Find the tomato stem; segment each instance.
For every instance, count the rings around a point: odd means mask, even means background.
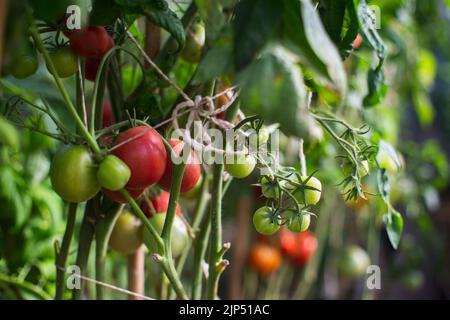
[[[76,215],[78,206],[77,202],[69,204],[67,221],[66,228],[61,245],[60,251],[57,253],[56,260],[56,287],[55,300],[62,300],[64,292],[65,284],[65,269],[67,264],[67,260],[71,242],[73,236],[76,219]]]

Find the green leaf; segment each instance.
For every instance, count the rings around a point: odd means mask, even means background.
[[[429,126],[433,123],[434,117],[434,109],[429,97],[427,93],[422,90],[418,90],[413,93],[413,98],[415,110],[419,120],[420,124],[425,127]]]
[[[200,84],[226,74],[229,69],[231,69],[233,60],[232,55],[232,49],[231,44],[223,43],[210,49],[206,54],[198,66],[195,77],[193,80],[193,85]]]
[[[240,99],[242,108],[245,112],[249,112],[261,115],[267,122],[280,123],[280,129],[287,134],[303,137],[317,134],[317,128],[307,109],[306,94],[302,73],[297,63],[298,57],[282,46],[274,46],[269,48],[262,54],[261,58],[254,62],[241,72],[237,77],[237,81],[241,88]]]
[[[389,239],[393,248],[397,250],[402,235],[403,229],[403,219],[400,213],[393,209],[391,209],[388,213],[384,215],[383,219]]]
[[[283,2],[276,0],[243,0],[236,6],[236,16],[234,22],[234,60],[237,70],[241,70],[253,60],[266,44],[276,29],[282,17],[282,12]]]
[[[213,42],[220,34],[223,28],[227,23],[225,14],[223,12],[222,1],[214,0],[195,0],[195,2],[199,11],[201,19],[205,22],[206,36],[206,43],[207,45]]]
[[[339,45],[341,41],[341,33],[344,21],[344,16],[345,16],[347,0],[323,0],[322,2],[324,6],[320,11],[320,13],[324,26],[328,33],[332,41],[337,45]]]
[[[363,101],[363,106],[368,107],[374,106],[380,103],[387,93],[388,88],[385,82],[384,74],[382,66],[383,66],[383,62],[381,59],[380,63],[376,69],[371,69],[368,74],[368,88],[369,90],[367,95]]]

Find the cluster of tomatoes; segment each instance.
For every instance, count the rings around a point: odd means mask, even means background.
[[[314,255],[317,249],[318,243],[317,239],[313,233],[309,231],[299,232],[292,232],[285,228],[282,228],[278,240],[278,244],[274,245],[265,240],[259,241],[251,248],[249,256],[249,263],[252,269],[262,275],[268,275],[278,270],[282,263],[283,255],[290,264],[295,267],[301,267],[307,264]]]

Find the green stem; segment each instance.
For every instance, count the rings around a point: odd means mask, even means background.
[[[209,260],[209,276],[207,284],[207,299],[215,299],[217,296],[219,279],[221,272],[219,265],[222,259],[222,221],[221,217],[222,195],[222,188],[224,165],[222,164],[214,164],[213,169],[213,183],[212,188],[211,211],[210,215],[211,217],[211,238]]]
[[[71,241],[73,236],[77,210],[78,204],[76,203],[71,203],[69,206],[67,223],[60,250],[57,255],[56,260],[56,287],[55,300],[62,300],[64,292],[65,269],[67,264],[67,260],[70,248]]]
[[[92,242],[94,235],[94,231],[95,217],[93,207],[93,201],[88,201],[86,205],[85,213],[81,227],[79,235],[79,241],[77,253],[76,264],[79,267],[81,275],[85,275],[86,273],[88,260]],[[73,291],[72,300],[80,300],[82,296],[83,284],[82,278],[80,281],[80,289],[75,288]]]
[[[0,274],[0,283],[3,283],[14,286],[27,291],[33,294],[37,297],[43,300],[50,300],[52,299],[50,295],[44,291],[39,287],[33,284],[18,278],[11,276]]]
[[[193,300],[200,300],[202,291],[202,263],[204,260],[211,228],[210,221],[210,216],[206,215],[203,219],[200,228],[200,232],[197,237],[195,241],[194,248],[193,276],[192,277],[192,293],[191,295]]]
[[[57,75],[57,72],[49,55],[45,48],[41,38],[35,26],[30,27],[30,32],[38,49],[42,54],[50,72],[53,76],[57,86],[68,108],[70,113],[76,124],[81,133],[89,144],[96,155],[101,156],[101,150],[93,136],[89,132],[87,128],[86,128],[70,98],[68,93],[63,84],[61,80]]]
[[[116,221],[120,215],[123,209],[123,205],[117,205],[114,209],[109,212],[106,216],[100,214],[99,218],[96,224],[95,237],[96,235],[96,261],[95,265],[96,271],[96,280],[99,281],[104,282],[105,268],[105,264],[108,246],[109,239]],[[103,300],[103,286],[98,284],[96,286],[96,300]]]

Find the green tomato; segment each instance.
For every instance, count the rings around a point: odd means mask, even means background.
[[[58,75],[61,78],[66,78],[74,75],[77,71],[78,66],[77,61],[77,57],[72,51],[70,47],[65,47],[59,49],[50,55],[50,57]],[[47,68],[51,74],[48,64]]]
[[[303,232],[307,230],[309,228],[310,224],[311,218],[309,214],[299,214],[292,211],[288,211],[286,214],[287,219],[288,217],[288,222],[287,226],[290,231],[295,232]]]
[[[281,218],[279,214],[274,214],[274,210],[266,206],[260,208],[254,213],[253,218],[253,223],[255,228],[258,233],[265,235],[271,235],[275,233],[280,229],[281,223]]]
[[[201,60],[202,51],[205,41],[205,31],[204,27],[200,24],[196,22],[191,29],[186,39],[186,43],[181,55],[184,60],[190,63],[197,63]]]
[[[97,178],[101,186],[107,190],[116,191],[123,189],[128,182],[131,176],[131,171],[127,165],[123,161],[117,157],[113,155],[108,155],[101,163],[97,172]]]
[[[278,199],[279,197],[279,188],[277,183],[266,176],[265,176],[263,177],[262,177],[260,182],[261,186],[261,191],[264,197],[268,198],[269,199]],[[284,181],[279,181],[280,185],[282,186],[284,185]]]
[[[367,253],[362,248],[353,245],[346,248],[343,253],[340,259],[339,263],[339,267],[341,274],[345,277],[350,279],[354,279],[359,277],[366,273],[367,268],[370,264],[370,259]]]
[[[361,161],[358,171],[360,177],[364,177],[368,175],[370,171],[369,166],[369,162],[366,160],[362,160],[364,161]]]
[[[321,197],[322,186],[321,181],[314,177],[311,177],[306,183],[305,185],[315,189],[303,189],[287,182],[287,188],[291,190],[292,193],[297,200],[300,204],[311,205],[315,205],[319,202]],[[306,176],[300,176],[302,183],[309,178]],[[296,176],[291,180],[296,183],[301,183]]]
[[[23,79],[27,78],[36,73],[39,64],[36,55],[29,53],[31,54],[27,54],[21,55],[19,57],[14,59],[12,65],[9,66],[9,71],[15,78],[19,79]]]
[[[181,255],[181,254],[185,249],[189,241],[189,237],[185,223],[177,216],[175,217],[172,230],[171,239],[172,256],[175,258]],[[161,234],[165,223],[166,213],[157,213],[150,218],[149,221],[155,228],[158,233]],[[156,245],[150,232],[144,226],[144,242],[147,246],[150,251],[154,253],[157,253]]]
[[[270,136],[267,130],[263,127],[261,127],[258,133],[258,146],[260,146],[266,144],[268,141]]]
[[[399,168],[395,160],[386,152],[384,152],[380,150],[381,151],[377,154],[376,159],[378,163],[379,167],[384,169],[388,172],[394,175],[398,174]]]
[[[227,164],[226,162],[225,165],[225,169],[229,174],[235,178],[240,178],[240,179],[244,178],[248,176],[252,173],[255,168],[256,164],[256,160],[253,156],[247,155],[248,156],[241,155],[243,156],[238,156],[233,158],[232,163]]]
[[[124,255],[128,255],[132,254],[138,250],[143,243],[143,235],[142,231],[143,229],[142,224],[133,214],[126,210],[123,210],[116,222],[110,237],[109,244],[111,248],[120,253]]]
[[[62,150],[56,154],[52,162],[50,171],[51,181],[54,189],[65,201],[78,203],[86,201],[94,197],[100,189],[100,186],[96,177],[96,165],[92,156],[86,147],[82,146],[72,146]]]

